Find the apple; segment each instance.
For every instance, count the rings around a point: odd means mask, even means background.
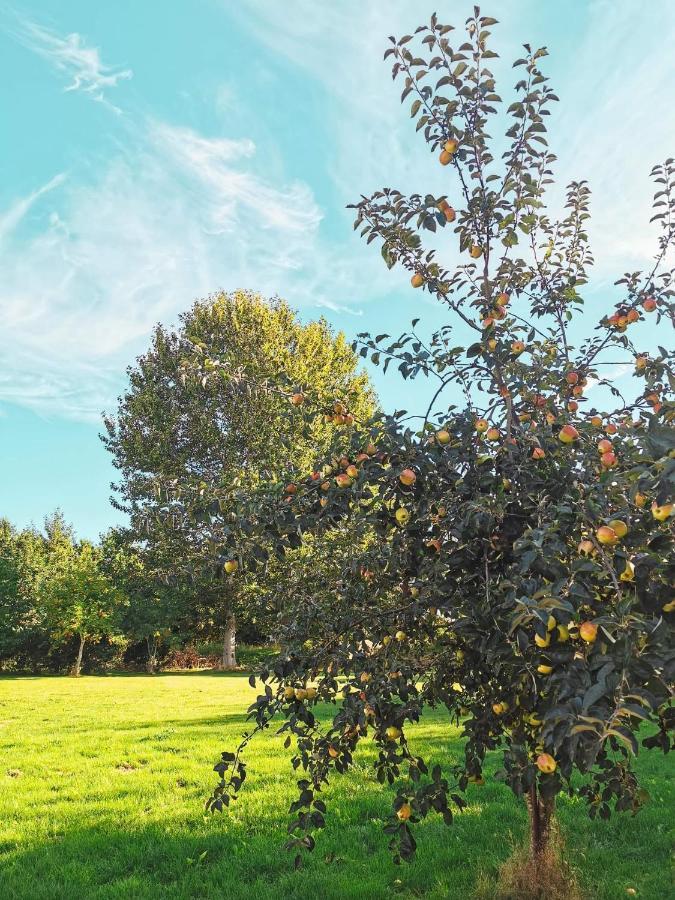
[[[598,451],[601,455],[612,450],[613,446],[611,442],[607,439],[603,439],[598,442],[597,447]]]
[[[660,522],[664,521],[672,515],[674,506],[673,503],[659,505],[655,502],[653,502],[651,508],[652,514],[654,519]]]
[[[611,435],[612,435],[616,434],[618,430],[617,426],[613,423],[609,422],[611,423],[608,423],[605,429],[606,434]]]
[[[390,726],[386,729],[385,734],[388,740],[394,741],[400,738],[402,733],[400,729],[394,726]]]
[[[549,753],[542,753],[537,756],[536,763],[539,770],[544,774],[551,774],[557,769],[557,764],[554,758]]]
[[[415,472],[411,468],[406,468],[400,473],[399,478],[400,482],[404,485],[407,486],[413,485],[417,477]]]
[[[224,562],[224,569],[227,574],[232,574],[236,572],[238,568],[238,564],[237,560],[231,559]]]
[[[495,299],[496,304],[501,307],[507,306],[510,300],[509,294],[505,292],[500,292]]]
[[[478,419],[475,423],[475,429],[480,433],[486,432],[490,424],[484,419]]]
[[[582,640],[588,643],[592,643],[596,640],[598,627],[590,621],[586,621],[581,624],[579,628],[579,634]]]
[[[539,447],[535,447],[532,453],[532,458],[536,460],[545,458],[546,454],[543,448]]]
[[[657,306],[657,301],[652,297],[647,297],[643,303],[643,309],[647,312],[651,312],[655,310]]]
[[[570,400],[567,405],[567,408],[569,412],[575,412],[578,410],[579,406],[578,402],[574,400]]]
[[[333,759],[337,758],[339,754],[338,750],[331,744],[328,748],[328,752],[329,756]]]
[[[406,638],[406,634],[403,630],[398,630],[395,634],[395,639],[399,642],[403,642]]]
[[[626,319],[628,323],[633,323],[639,320],[639,312],[634,308],[630,309],[626,315]]]
[[[628,533],[628,527],[624,521],[616,519],[614,519],[609,521],[608,526],[614,530],[620,540],[622,538]]]
[[[294,392],[291,397],[291,403],[296,407],[301,406],[305,398],[303,392]]]
[[[613,451],[609,451],[602,454],[600,459],[601,465],[605,468],[611,468],[616,465],[617,461],[616,455]]]
[[[307,699],[307,690],[303,688],[296,688],[294,691],[295,699],[302,701]]]
[[[566,374],[566,382],[570,385],[576,385],[579,381],[579,376],[577,372],[573,371]]]
[[[598,428],[602,427],[602,421],[601,417],[596,415],[597,416],[592,416],[590,419],[590,424]]]
[[[402,526],[406,524],[410,518],[410,514],[408,510],[400,506],[395,513],[395,517],[398,523]]]
[[[419,273],[415,273],[411,278],[411,284],[413,288],[417,288],[421,287],[424,283],[424,277]]]
[[[443,149],[439,155],[439,162],[444,166],[448,165],[453,159],[453,154]]]
[[[436,433],[436,437],[440,445],[445,445],[449,443],[451,439],[450,433],[447,430],[443,429]]]
[[[497,715],[501,715],[504,711],[504,705],[500,702],[492,705],[492,709],[496,716]]]
[[[637,491],[634,497],[634,502],[637,507],[641,508],[645,506],[647,498],[645,495]]]
[[[295,494],[297,491],[297,485],[293,483],[289,483],[285,488],[285,492],[288,494]]]
[[[295,698],[295,688],[288,686],[284,688],[283,696],[285,700],[289,701]]]
[[[595,551],[595,546],[591,540],[587,539],[580,540],[577,550],[585,555],[592,555]]]
[[[397,810],[396,814],[399,820],[403,821],[407,821],[411,817],[412,813],[412,808],[410,804],[406,802],[402,804],[400,808]]]
[[[560,441],[567,444],[571,443],[577,439],[579,435],[578,431],[572,425],[568,424],[563,426],[558,435]]]
[[[525,342],[518,340],[511,343],[511,350],[512,354],[516,355],[520,355],[525,349]]]
[[[456,217],[456,212],[452,207],[448,205],[443,210],[447,223],[452,223]]]
[[[469,252],[470,256],[474,259],[479,259],[483,254],[483,248],[476,244],[470,246]]]
[[[614,529],[608,526],[600,526],[596,531],[596,537],[599,542],[604,545],[613,545],[617,543],[619,538]]]
[[[352,479],[346,473],[342,473],[337,475],[335,480],[338,487],[341,488],[349,488],[352,484]]]
[[[458,140],[454,138],[449,138],[444,144],[444,150],[448,153],[453,154],[457,151],[459,144]]]
[[[487,431],[485,435],[486,439],[490,441],[495,441],[499,440],[500,436],[499,430],[495,427],[490,427]]]
[[[354,464],[350,464],[346,469],[346,474],[351,478],[356,478],[358,475],[358,469]]]

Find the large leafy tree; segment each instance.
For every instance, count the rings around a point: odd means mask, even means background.
[[[405,195],[389,188],[364,198],[354,207],[361,235],[380,244],[387,265],[406,268],[414,288],[428,291],[448,312],[447,324],[425,340],[416,329],[398,339],[360,335],[361,353],[409,378],[426,376],[435,383],[433,398],[416,419],[399,414],[374,418],[365,442],[362,431],[345,433],[342,452],[300,483],[292,498],[273,488],[253,506],[239,494],[240,514],[252,536],[230,534],[216,506],[235,502],[235,493],[215,484],[183,492],[185,518],[209,516],[252,568],[258,564],[258,534],[274,535],[279,553],[309,536],[348,524],[355,536],[376,532],[366,572],[346,566],[333,591],[297,611],[283,655],[260,676],[265,688],[249,711],[256,731],[278,718],[281,731],[296,739],[294,766],[302,771],[292,812],[290,846],[311,848],[326,809],[322,791],[333,775],[351,769],[358,744],[368,735],[377,743],[376,777],[398,786],[386,830],[397,856],[408,857],[416,847],[411,826],[435,810],[449,823],[470,782],[481,784],[486,754],[501,753],[501,778],[528,804],[534,860],[547,849],[555,798],[562,791],[584,800],[592,817],[638,808],[644,799],[630,762],[640,746],[668,751],[672,678],[674,417],[672,353],[653,346],[651,355],[635,346],[643,318],[654,318],[665,332],[673,320],[672,272],[663,264],[675,238],[675,165],[671,159],[653,169],[658,240],[653,267],[621,276],[599,312],[583,302],[592,257],[587,234],[589,187],[582,181],[569,185],[561,217],[544,206],[555,158],[548,148],[545,121],[555,97],[540,67],[546,51],[525,47],[500,159],[493,150],[500,100],[490,66],[489,30],[496,21],[475,11],[458,38],[435,18],[386,50],[418,130],[448,173],[447,193]],[[409,728],[427,707],[444,707],[464,729],[463,763],[444,773],[417,755]],[[216,768],[222,777],[209,805],[221,810],[238,791],[247,773],[242,753],[250,734],[236,753],[226,752]],[[634,363],[635,390],[626,398],[603,375],[605,363]],[[422,240],[450,229],[449,263]],[[323,398],[308,388],[303,413],[310,420],[327,412]],[[314,715],[317,701],[336,706],[328,722]],[[209,381],[207,360],[199,375]]]
[[[120,400],[116,415],[105,419],[107,434],[104,440],[121,475],[117,503],[131,515],[132,529],[172,561],[166,571],[190,570],[198,586],[206,618],[224,633],[223,666],[234,667],[236,615],[249,593],[243,579],[233,577],[239,562],[220,545],[207,517],[182,529],[175,516],[162,525],[155,513],[164,505],[158,487],[170,483],[173,497],[179,497],[186,484],[196,484],[202,493],[210,484],[239,485],[247,494],[256,490],[262,482],[284,482],[309,465],[318,448],[327,449],[334,427],[333,421],[286,416],[290,398],[298,408],[304,401],[303,386],[308,385],[326,403],[337,397],[349,397],[350,407],[362,417],[373,411],[373,398],[365,375],[357,370],[357,358],[341,334],[334,335],[324,320],[303,324],[283,300],[267,300],[251,292],[234,292],[196,302],[173,331],[158,325],[149,349],[129,371],[129,389]],[[192,376],[196,359],[203,372],[197,383]],[[228,530],[237,529],[230,516]]]

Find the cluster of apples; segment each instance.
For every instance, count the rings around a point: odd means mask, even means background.
[[[503,319],[506,315],[506,308],[510,300],[510,295],[502,291],[497,294],[494,301],[494,306],[486,312],[482,319],[482,324],[485,329],[490,328],[495,322]],[[473,258],[479,258],[482,254],[482,250],[476,255],[472,252],[473,246],[469,251]],[[494,346],[489,349],[496,349],[496,341]]]
[[[445,141],[439,157],[439,161],[441,165],[445,166],[452,162],[455,154],[457,152],[459,145],[459,141],[455,138],[450,138]]]
[[[283,693],[283,697],[287,702],[291,702],[294,700],[302,701],[309,700],[316,700],[318,693],[317,688],[313,686],[295,688],[289,685],[284,688]]]
[[[475,421],[474,425],[475,429],[480,435],[484,435],[485,439],[492,442],[499,440],[501,435],[499,429],[495,426],[490,426],[489,422],[485,419],[481,418]]]
[[[568,411],[573,413],[577,411],[579,406],[578,399],[582,397],[588,382],[587,378],[583,374],[576,371],[570,371],[565,375],[566,388],[565,392],[569,398],[567,402],[567,407]]]
[[[600,456],[600,464],[605,469],[613,468],[618,463],[618,458],[615,452],[612,444],[609,439],[605,438],[600,440],[597,445],[597,449]]]
[[[651,405],[653,414],[657,414],[661,410],[662,406],[661,400],[659,395],[656,391],[652,391],[645,395],[645,400]]]
[[[324,419],[327,423],[352,425],[354,421],[354,417],[343,403],[338,401],[334,403],[331,411],[325,414]]]
[[[628,325],[633,323],[639,320],[640,314],[637,307],[626,308],[622,305],[615,313],[608,317],[608,324],[617,330],[621,332],[625,331]],[[642,309],[649,314],[657,309],[657,302],[655,298],[651,296],[647,296],[642,303]]]

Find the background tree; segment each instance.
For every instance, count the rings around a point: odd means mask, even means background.
[[[44,571],[39,589],[47,626],[56,640],[64,640],[75,634],[78,640],[77,656],[72,669],[73,676],[80,676],[84,648],[87,641],[115,634],[117,630],[117,615],[123,596],[107,575],[102,572],[100,551],[89,542],[84,541],[77,545],[73,544],[68,533],[58,527],[50,533]]]
[[[311,849],[326,808],[320,793],[333,774],[350,770],[358,743],[371,733],[378,749],[375,766],[379,780],[399,785],[386,830],[397,857],[409,857],[415,849],[411,826],[434,810],[450,823],[469,783],[481,784],[485,755],[498,749],[503,762],[500,776],[528,805],[531,824],[531,877],[537,890],[551,873],[549,841],[555,798],[562,790],[585,801],[592,817],[639,808],[644,799],[630,764],[639,744],[668,750],[673,662],[673,481],[675,477],[672,354],[662,347],[638,352],[632,335],[649,315],[666,327],[673,319],[672,271],[662,266],[675,237],[675,166],[672,159],[652,170],[657,186],[653,216],[660,230],[654,267],[621,277],[589,337],[575,336],[592,322],[590,309],[580,316],[591,259],[586,228],[590,190],[584,181],[570,184],[562,217],[550,216],[544,205],[554,160],[546,141],[546,117],[554,96],[539,66],[547,51],[525,48],[515,99],[507,111],[506,149],[498,161],[491,150],[500,101],[490,67],[489,29],[496,21],[475,11],[458,40],[435,18],[386,50],[421,133],[449,173],[447,196],[412,195],[387,188],[356,204],[356,225],[369,242],[379,239],[386,264],[407,268],[413,288],[427,290],[450,311],[449,322],[425,341],[416,329],[400,338],[360,336],[361,353],[412,378],[426,376],[436,384],[430,405],[414,418],[398,413],[373,419],[367,445],[361,432],[344,434],[342,453],[299,482],[292,498],[273,487],[255,501],[220,484],[184,486],[182,503],[188,519],[209,517],[252,569],[259,564],[260,533],[274,538],[279,553],[346,521],[355,535],[375,531],[369,583],[349,568],[309,611],[298,612],[285,652],[260,676],[266,688],[249,711],[258,731],[280,716],[280,731],[297,740],[293,766],[303,771],[292,810],[290,847]],[[415,754],[406,730],[429,707],[443,706],[463,726],[465,759],[446,774]],[[237,794],[246,775],[242,754],[250,734],[236,753],[224,752],[211,808],[220,810]],[[633,361],[637,388],[629,399],[602,376],[603,364]],[[447,269],[421,237],[452,225],[457,249]],[[235,536],[217,510],[237,503],[247,528]],[[310,422],[330,410],[307,389],[303,411]],[[312,707],[323,700],[337,706],[327,723],[317,718]],[[594,396],[602,410],[584,395],[592,383],[600,384]],[[453,403],[443,406],[443,391],[454,388]],[[199,375],[210,384],[207,359]]]
[[[44,562],[44,541],[35,529],[17,530],[4,518],[0,523],[0,660],[13,660],[18,663],[34,658],[38,654],[44,655],[47,650],[46,643],[47,637],[36,591],[37,582]]]
[[[308,465],[317,449],[328,447],[335,423],[285,414],[290,402],[302,405],[304,385],[312,385],[313,393],[332,403],[336,397],[347,398],[353,411],[365,417],[373,410],[373,396],[365,375],[357,371],[357,359],[341,334],[333,335],[325,321],[302,324],[283,300],[266,300],[253,293],[220,294],[197,303],[181,317],[179,329],[173,331],[157,326],[150,349],[129,371],[130,388],[120,400],[116,416],[106,418],[106,444],[121,475],[117,504],[131,515],[132,529],[152,546],[171,548],[172,568],[191,569],[214,622],[220,624],[224,637],[223,663],[226,669],[236,665],[235,646],[236,613],[243,600],[244,580],[231,577],[239,562],[221,553],[207,518],[181,531],[178,520],[168,515],[169,528],[154,515],[163,502],[158,488],[168,483],[179,496],[183,483],[240,485],[250,491],[263,481],[283,482]],[[191,376],[196,360],[208,376],[196,383]],[[208,574],[203,579],[199,573],[210,566],[221,581]]]

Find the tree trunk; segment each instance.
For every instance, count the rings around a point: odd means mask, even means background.
[[[79,677],[80,673],[83,654],[84,647],[85,643],[85,636],[80,635],[80,640],[78,652],[76,661],[73,667],[72,672],[73,676]]]
[[[230,670],[236,668],[237,664],[236,659],[236,620],[234,614],[229,614],[226,622],[223,646],[222,667],[226,670]]]
[[[526,798],[530,821],[530,845],[532,858],[537,859],[547,848],[551,832],[551,827],[555,806],[555,798],[544,798],[537,792],[537,788],[534,784],[530,789]]]
[[[148,658],[146,664],[146,671],[150,674],[155,674],[157,670],[157,643],[155,637],[146,637],[146,642],[148,653]]]

